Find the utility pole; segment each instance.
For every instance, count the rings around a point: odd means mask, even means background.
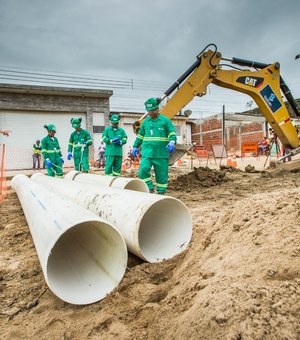
[[[222,144],[225,145],[225,105],[223,105],[222,116]]]

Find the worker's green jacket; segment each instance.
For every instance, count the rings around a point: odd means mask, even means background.
[[[122,156],[122,146],[123,145],[127,143],[127,136],[124,129],[119,127],[116,129],[112,128],[112,126],[110,126],[104,129],[102,136],[103,142],[107,143],[106,144],[105,156]],[[123,144],[121,145],[117,145],[111,142],[115,138],[119,138],[122,143]]]
[[[90,133],[86,130],[81,128],[80,132],[79,133],[75,130],[70,136],[69,142],[68,145],[68,152],[73,152],[73,157],[88,157],[89,151],[89,146],[92,145],[92,139]],[[87,146],[83,150],[83,155],[82,153],[82,149],[84,145],[85,141]]]
[[[53,140],[48,134],[46,137],[42,139],[41,143],[42,149],[42,153],[45,160],[48,159],[53,163],[55,164],[62,156],[62,155],[59,143],[57,137],[53,137]]]
[[[137,137],[134,143],[133,147],[138,147],[142,144],[142,157],[153,158],[169,158],[169,153],[166,148],[167,144],[172,140],[176,142],[176,131],[174,126],[169,118],[160,114],[155,120],[149,117],[144,120],[138,132]]]

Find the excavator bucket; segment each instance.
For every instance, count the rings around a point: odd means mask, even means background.
[[[174,152],[170,155],[169,160],[169,165],[172,165],[177,161],[185,154],[190,150],[192,149],[193,145],[187,144],[177,144],[176,143]]]

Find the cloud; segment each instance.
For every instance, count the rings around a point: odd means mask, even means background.
[[[300,88],[298,81],[300,74],[300,62],[293,59],[300,51],[299,20],[300,2],[295,0],[263,0],[250,2],[246,0],[220,0],[216,2],[205,0],[154,0],[150,1],[144,0],[54,0],[50,1],[28,0],[0,1],[0,64],[5,65],[84,74],[91,74],[142,79],[172,83],[195,61],[198,53],[210,42],[216,43],[224,57],[238,57],[268,63],[280,61],[285,80],[300,97]]]

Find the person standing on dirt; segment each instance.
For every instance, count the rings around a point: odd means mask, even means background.
[[[42,139],[41,144],[42,148],[42,152],[45,162],[47,172],[49,176],[54,177],[56,176],[62,178],[63,174],[63,170],[62,167],[64,163],[59,143],[57,137],[55,137],[56,131],[56,127],[52,124],[44,125],[48,132],[48,135]]]
[[[79,171],[88,172],[89,170],[89,164],[88,160],[89,156],[89,146],[92,145],[92,139],[90,134],[88,130],[82,129],[81,126],[82,118],[72,118],[71,121],[72,127],[76,130],[70,135],[68,147],[68,152],[67,159],[70,160],[74,157],[74,164],[75,170]]]
[[[105,155],[106,146],[102,140],[98,149],[99,157],[99,167],[105,167],[105,158],[104,153]]]
[[[152,194],[154,191],[154,185],[151,176],[151,168],[154,167],[156,183],[156,190],[158,194],[165,194],[168,185],[169,155],[174,152],[177,139],[176,136],[176,131],[174,126],[169,118],[159,114],[159,100],[156,98],[149,98],[145,103],[145,108],[148,112],[150,116],[143,121],[139,130],[132,149],[132,154],[135,158],[139,151],[139,147],[142,146],[142,150],[141,152],[142,156],[140,164],[139,176],[147,185]]]
[[[114,176],[118,176],[121,174],[122,160],[123,151],[122,146],[127,143],[127,137],[126,133],[124,129],[119,127],[120,116],[112,114],[110,118],[111,126],[107,127],[103,132],[102,137],[103,141],[106,143],[105,158],[106,156],[105,173],[107,175]]]
[[[39,171],[40,167],[41,160],[42,148],[40,142],[40,140],[36,140],[36,142],[37,143],[33,144],[33,169],[38,169]]]
[[[282,148],[282,152],[283,156],[290,155],[284,159],[283,160],[284,164],[286,162],[288,162],[292,160],[292,156],[291,154],[292,148],[289,146],[284,146],[283,144]]]

